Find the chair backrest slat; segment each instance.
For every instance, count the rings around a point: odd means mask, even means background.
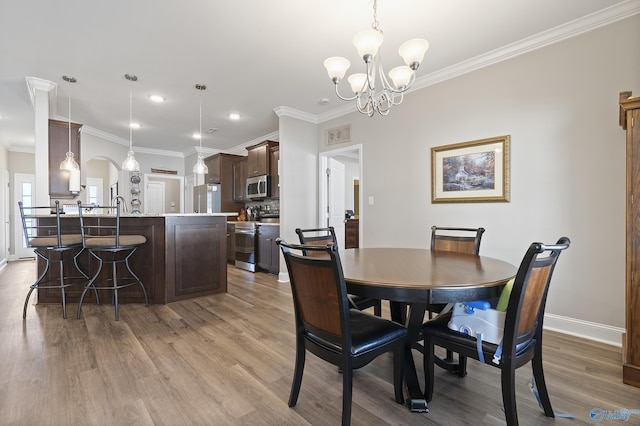
[[[51,239],[47,239],[47,246],[54,248],[62,248],[63,246],[61,235],[60,206],[57,200],[54,206],[24,206],[23,201],[18,201],[19,206],[25,242],[29,247],[36,247],[43,239],[42,237],[56,236],[55,244]]]
[[[478,255],[482,236],[485,230],[484,228],[460,228],[440,227],[432,226],[431,244],[430,249],[433,251],[442,251],[464,253]]]
[[[333,244],[337,247],[338,245],[334,228],[332,227],[327,227],[325,228],[303,229],[297,228],[295,231],[299,238],[300,244],[314,246],[323,246],[325,247],[329,244]],[[324,251],[303,251],[303,254],[307,256],[318,257],[327,257],[327,253]]]
[[[555,245],[546,246],[540,243],[531,244],[523,259],[516,275],[506,314],[504,334],[505,343],[512,347],[525,342],[542,333],[542,324],[547,295],[554,269],[561,252],[570,246],[570,239],[562,236]]]
[[[84,246],[87,247],[91,245],[90,241],[97,238],[109,236],[110,238],[115,236],[114,247],[120,247],[120,203],[118,200],[115,206],[84,205],[78,200],[78,207],[82,237]],[[115,213],[115,217],[97,217],[97,223],[86,219],[94,217],[92,213],[86,214],[93,211],[111,212]]]
[[[301,322],[305,329],[309,332],[336,345],[350,344],[349,315],[349,306],[343,274],[337,248],[332,244],[323,246],[286,244],[283,240],[278,240],[284,256],[292,290],[297,321]]]
[[[339,339],[341,335],[340,312],[338,288],[330,259],[321,263],[315,262],[311,264],[301,261],[291,255],[289,264],[291,268],[289,272],[292,285],[295,292],[301,318],[306,324],[335,336]]]

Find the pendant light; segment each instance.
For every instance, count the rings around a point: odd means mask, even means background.
[[[69,87],[68,102],[68,150],[65,159],[61,162],[59,166],[60,170],[65,170],[69,171],[74,170],[79,171],[79,166],[77,162],[74,157],[74,154],[71,149],[71,84],[77,82],[76,78],[67,76],[62,76],[63,80],[67,82]]]
[[[127,158],[123,161],[122,165],[122,169],[126,171],[135,172],[139,172],[140,168],[139,164],[135,158],[135,154],[133,150],[132,133],[133,129],[132,112],[132,89],[130,89],[129,104],[130,113],[129,120],[129,127],[130,139],[129,150],[127,154]],[[129,74],[125,74],[125,78],[131,82],[137,81],[137,76]]]
[[[198,174],[206,174],[209,172],[207,166],[204,161],[202,150],[202,140],[203,136],[202,131],[202,91],[206,90],[206,86],[203,84],[196,84],[195,87],[196,89],[201,91],[200,95],[199,112],[199,132],[197,136],[200,142],[199,147],[197,154],[197,161],[193,168],[193,173]]]

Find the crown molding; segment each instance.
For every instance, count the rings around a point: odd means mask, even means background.
[[[318,124],[318,116],[302,111],[292,108],[284,106],[281,106],[274,108],[274,111],[278,117],[290,117],[309,122],[313,124]]]
[[[130,141],[97,129],[87,125],[83,125],[81,129],[81,133],[98,137],[105,140],[124,146],[129,148]],[[181,152],[140,147],[135,147],[135,152],[149,154],[172,157],[185,158],[185,155]]]
[[[35,91],[40,90],[50,92],[56,88],[56,96],[57,94],[57,84],[48,80],[36,77],[26,76],[25,79],[32,106],[33,106],[35,110]],[[49,107],[49,111],[55,114],[57,110],[55,100],[55,96],[48,96]]]

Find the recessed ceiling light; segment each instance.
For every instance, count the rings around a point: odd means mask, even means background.
[[[240,118],[240,114],[236,113],[231,113],[227,116],[232,120],[239,120]]]
[[[129,124],[129,128],[130,127],[134,129],[138,129],[142,126],[138,123],[134,122],[130,122]]]
[[[194,139],[198,139],[198,141],[202,137],[200,133],[196,132],[194,132],[192,136]]]
[[[149,98],[151,101],[159,103],[165,101],[165,98],[159,95],[150,95]]]

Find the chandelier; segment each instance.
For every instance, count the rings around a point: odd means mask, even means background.
[[[377,20],[377,0],[373,1],[373,18],[372,29],[359,32],[353,37],[353,43],[357,49],[360,57],[365,61],[366,73],[359,73],[351,74],[347,79],[354,93],[353,97],[344,97],[339,93],[338,86],[350,65],[350,61],[342,57],[331,57],[323,61],[329,76],[335,85],[336,95],[341,99],[347,101],[355,100],[358,111],[371,117],[377,112],[381,115],[386,116],[392,107],[400,104],[403,100],[403,95],[411,86],[415,80],[415,71],[419,66],[429,45],[428,41],[423,39],[414,39],[407,41],[400,46],[398,51],[406,65],[393,68],[389,73],[390,83],[385,74],[382,65],[382,59],[378,51],[383,41],[383,33]],[[379,77],[380,86],[376,89],[376,81]]]
[[[122,169],[126,171],[134,172],[138,172],[140,169],[139,163],[135,158],[135,154],[133,150],[132,134],[133,128],[135,125],[132,120],[132,90],[130,87],[129,106],[129,138],[130,136],[129,150],[127,154],[127,158],[122,162]],[[124,77],[132,83],[137,81],[137,76],[129,74],[125,74]]]
[[[199,147],[197,154],[197,161],[193,168],[193,173],[202,175],[209,173],[208,168],[204,161],[202,150],[202,137],[203,139],[202,130],[202,94],[200,94],[199,113],[199,133],[194,135],[194,137],[200,140]],[[206,86],[203,84],[196,84],[195,87],[197,90],[202,91],[206,90]]]
[[[64,75],[63,80],[67,82],[69,87],[68,102],[68,150],[66,154],[65,159],[61,162],[59,166],[60,170],[65,170],[70,171],[74,170],[79,171],[79,166],[77,162],[74,157],[74,154],[71,149],[71,84],[77,82],[76,78]]]

